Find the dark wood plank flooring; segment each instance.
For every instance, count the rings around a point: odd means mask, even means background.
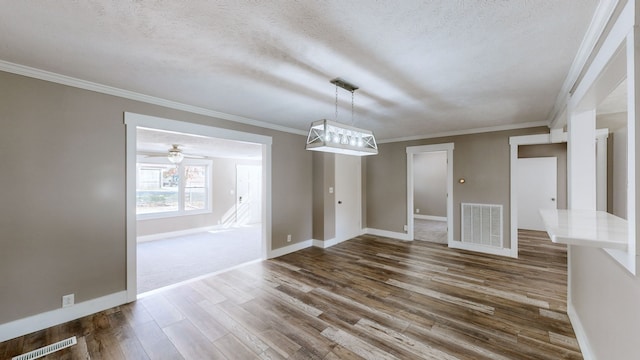
[[[426,242],[404,242],[366,235],[327,249],[310,248],[272,260],[251,265],[144,298],[136,302],[11,340],[0,344],[0,360],[76,335],[79,345],[48,355],[46,359],[414,359],[583,359],[566,312],[566,248],[550,242],[543,232],[521,231],[519,235],[520,256],[518,260],[449,249],[443,245]]]

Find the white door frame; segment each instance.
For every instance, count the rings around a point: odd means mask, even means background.
[[[517,173],[516,169],[518,157],[518,146],[523,145],[540,145],[553,143],[551,134],[539,134],[535,135],[515,136],[509,137],[510,151],[510,245],[510,257],[517,258],[518,256],[518,216],[517,185]],[[564,133],[560,140],[554,142],[566,142],[566,133]]]
[[[518,239],[517,192],[516,186],[517,182],[517,173],[515,169],[518,157],[518,146],[523,145],[542,145],[546,144],[567,142],[567,132],[562,132],[562,128],[557,130],[553,130],[548,134],[543,134],[519,136],[513,136],[509,138],[510,150],[510,239],[511,243],[510,256],[514,258],[518,258]],[[606,136],[608,133],[608,129],[598,129],[596,132],[596,139],[603,139],[606,149]],[[602,160],[606,161],[606,157]],[[606,162],[605,167],[606,170]]]
[[[271,228],[272,224],[271,203],[271,153],[272,137],[209,126],[132,113],[124,112],[124,123],[126,127],[126,256],[126,285],[127,301],[131,302],[137,300],[137,245],[136,192],[136,161],[137,127],[143,127],[168,131],[247,142],[262,144],[262,259],[266,259],[271,249]]]
[[[443,143],[439,144],[416,146],[411,146],[406,148],[407,158],[407,234],[408,240],[414,240],[414,222],[413,211],[414,203],[413,196],[414,198],[413,166],[415,154],[432,152],[447,151],[447,241],[450,247],[453,242],[453,157],[454,143]]]

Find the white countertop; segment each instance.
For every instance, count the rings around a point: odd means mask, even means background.
[[[552,242],[558,243],[596,247],[621,250],[626,251],[628,247],[628,224],[626,220],[602,211],[582,210],[539,210],[546,228]]]

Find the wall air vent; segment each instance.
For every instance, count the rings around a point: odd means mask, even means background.
[[[502,232],[502,205],[484,204],[479,204],[461,203],[461,213],[462,225],[461,234],[462,242],[470,243],[478,245],[500,248],[504,248]]]

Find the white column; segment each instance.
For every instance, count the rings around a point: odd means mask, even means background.
[[[567,140],[567,135],[562,128],[558,128],[556,129],[550,129],[550,142],[553,143],[559,143],[566,142]]]
[[[598,132],[596,140],[596,209],[600,211],[607,211],[607,153],[608,133],[602,133]]]
[[[595,126],[596,114],[595,109],[571,114],[568,120],[568,204],[568,209],[577,209],[596,210],[596,161]]]
[[[627,37],[626,48],[627,46],[627,102],[628,115],[627,124],[628,135],[627,144],[627,177],[628,186],[627,191],[627,218],[629,226],[629,248],[628,253],[630,265],[636,272],[640,271],[640,263],[633,264],[636,260],[634,255],[640,255],[640,247],[637,240],[640,233],[640,213],[638,210],[638,204],[640,204],[640,185],[637,181],[638,177],[637,174],[640,169],[640,156],[637,156],[639,149],[637,144],[640,139],[640,127],[636,125],[640,118],[640,31],[637,24],[633,30]],[[636,7],[636,14],[640,11],[640,7]],[[636,24],[638,21],[638,15],[636,15]]]

